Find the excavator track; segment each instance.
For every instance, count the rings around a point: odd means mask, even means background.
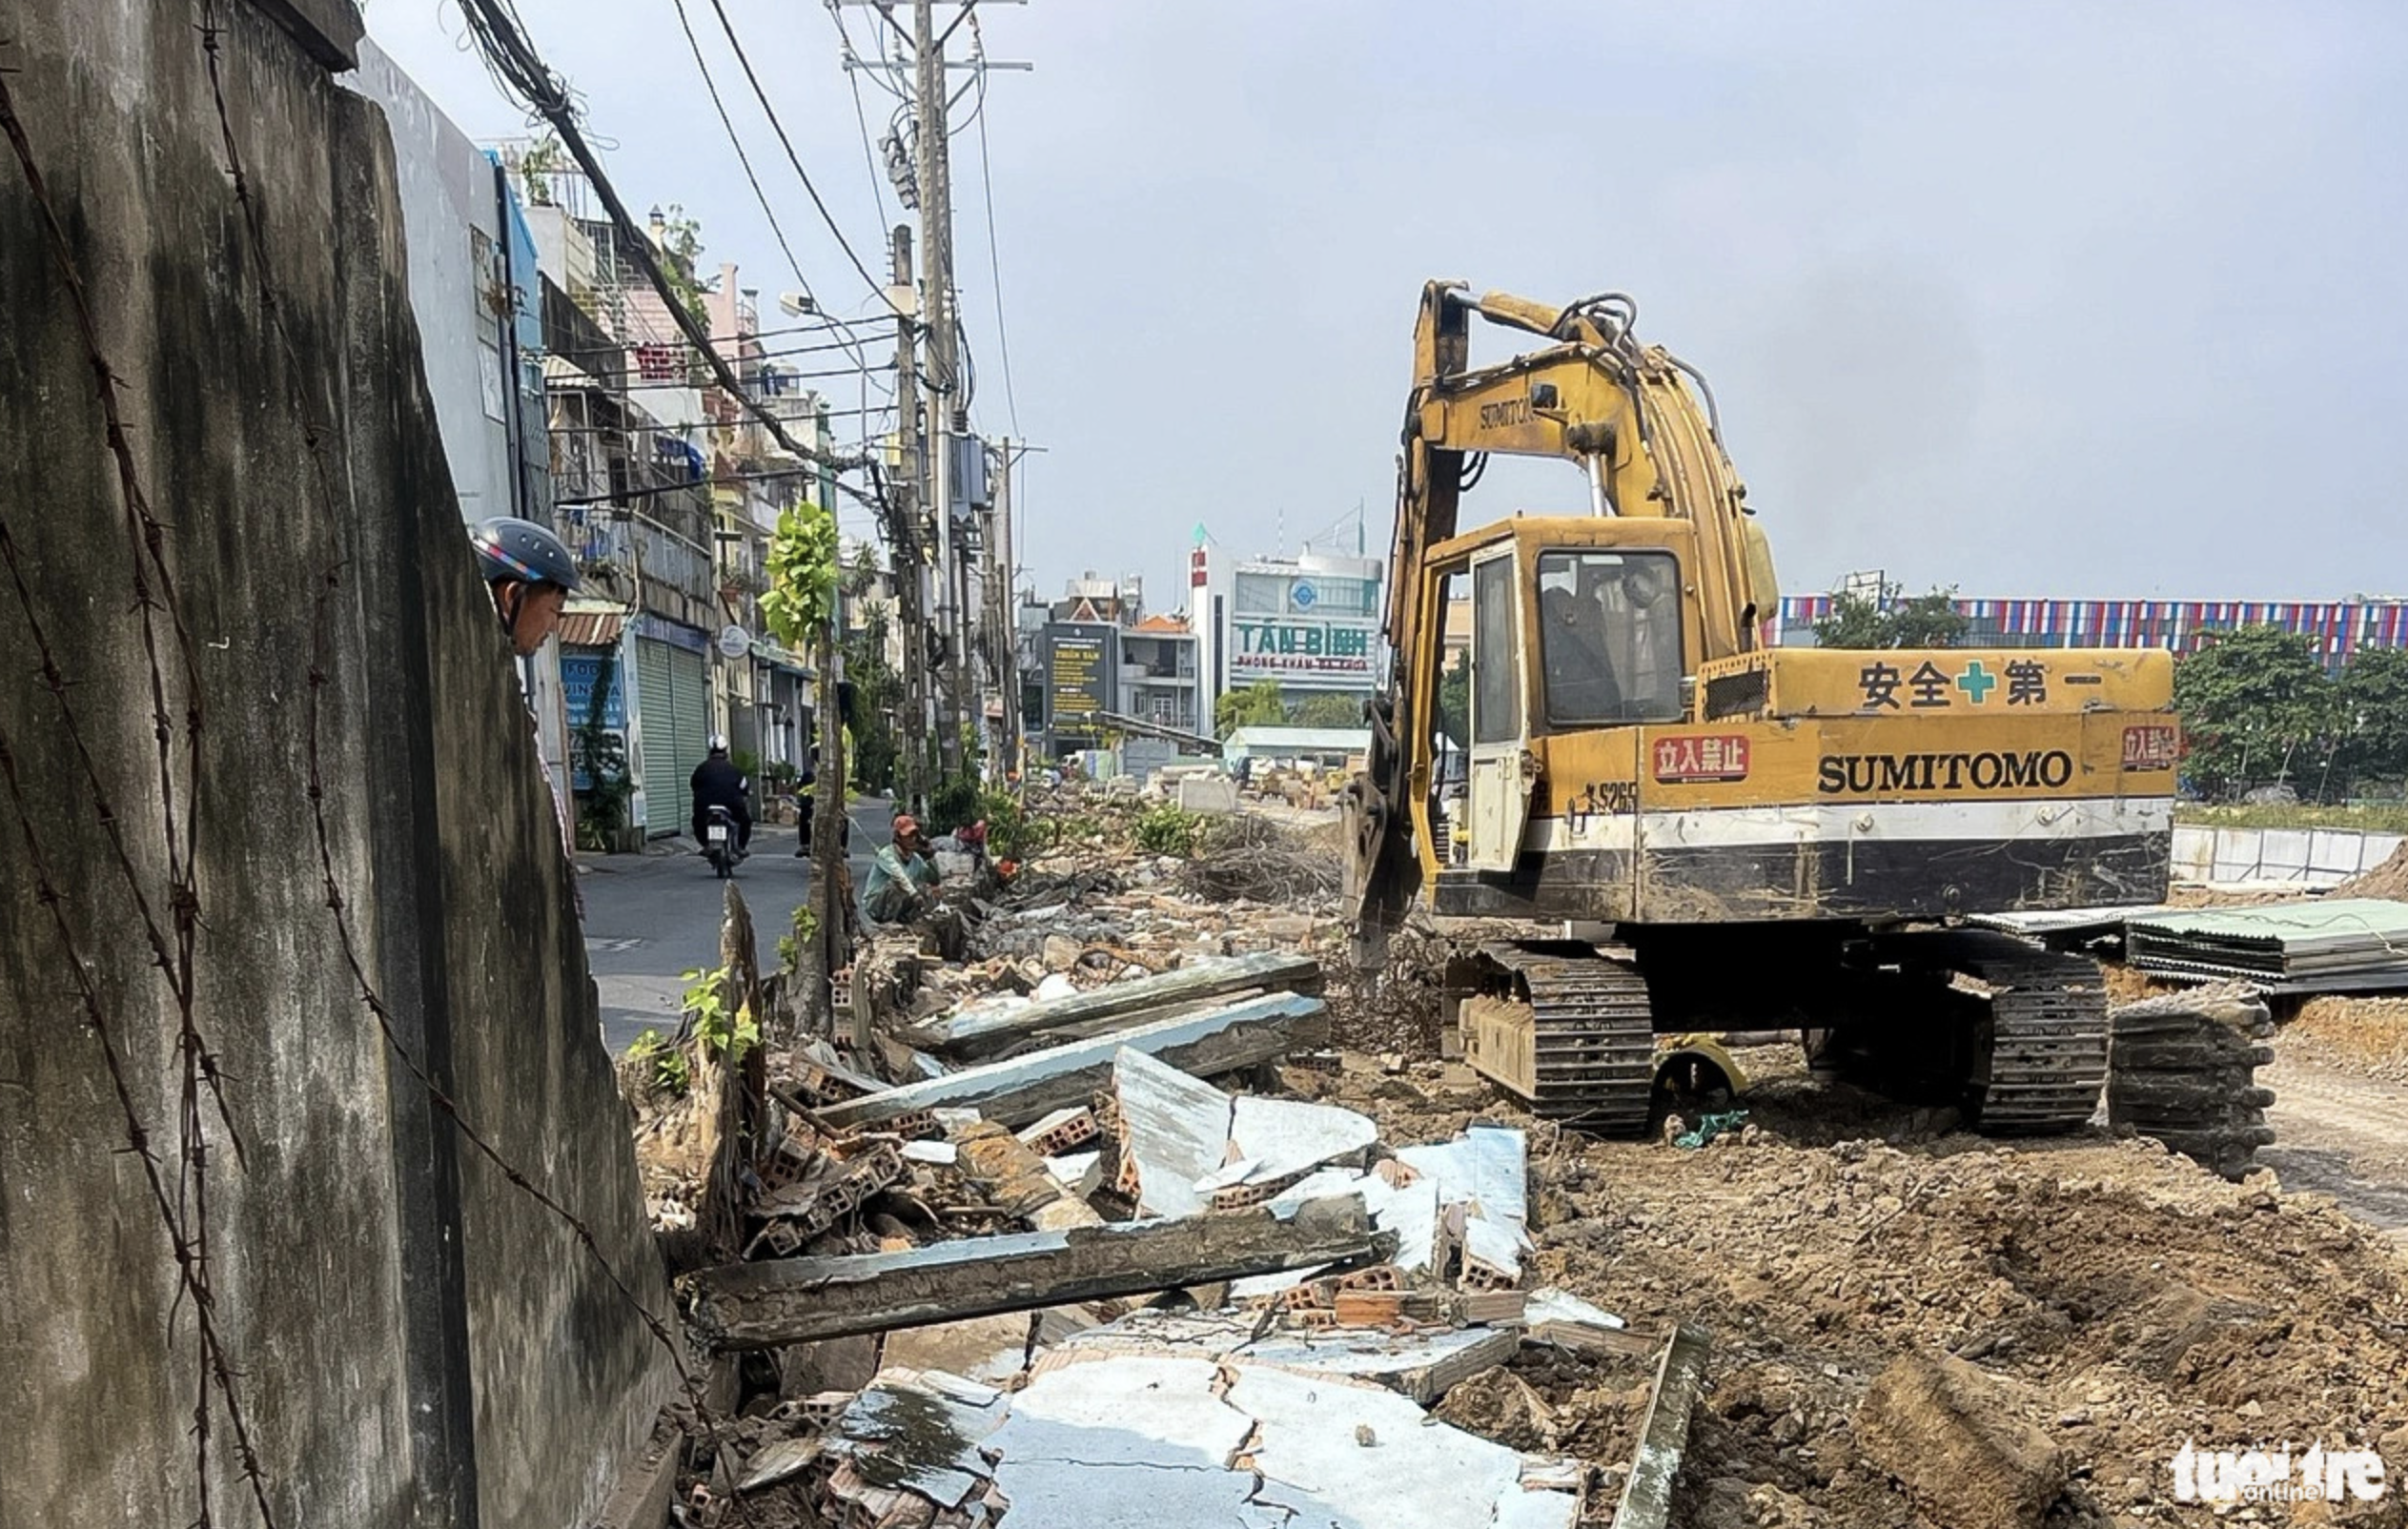
[[[1520,1077],[1497,1077],[1527,1099],[1535,1114],[1599,1135],[1638,1135],[1648,1128],[1654,1079],[1654,1033],[1647,984],[1632,964],[1584,948],[1500,943],[1482,946],[1480,954],[1510,976],[1516,999],[1529,1007],[1530,1052]]]
[[[1918,965],[1938,968],[1957,979],[1952,985],[1977,1006],[1963,1066],[1966,1107],[1985,1135],[2031,1135],[2077,1131],[2092,1117],[2110,1070],[2107,997],[2099,967],[2086,958],[2050,950],[2008,935],[1982,931],[1951,931],[1945,934],[1909,936]]]

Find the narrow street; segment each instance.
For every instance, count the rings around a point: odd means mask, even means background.
[[[613,1056],[620,1054],[648,1027],[672,1031],[678,1021],[684,971],[717,965],[722,904],[719,883],[701,855],[684,853],[581,857],[588,961],[598,984],[603,1037]],[[754,916],[765,961],[775,961],[775,939],[790,928],[794,910],[808,895],[807,863],[794,855],[795,830],[764,826],[755,830],[751,855],[734,874]],[[848,857],[857,890],[885,834],[892,805],[887,799],[872,797],[852,802],[853,837]]]

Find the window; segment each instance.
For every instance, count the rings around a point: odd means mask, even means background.
[[[1475,744],[1501,743],[1516,740],[1521,733],[1516,658],[1518,633],[1513,601],[1516,560],[1508,554],[1479,564],[1474,569],[1473,720]]]
[[[1676,721],[1682,717],[1682,610],[1677,560],[1663,552],[1582,551],[1541,554],[1538,580],[1546,716],[1552,724],[1585,724]]]

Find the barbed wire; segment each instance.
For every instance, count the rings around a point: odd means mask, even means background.
[[[196,877],[198,793],[205,718],[198,663],[165,553],[165,532],[140,484],[118,398],[120,377],[103,351],[92,304],[4,71],[0,71],[0,124],[34,202],[47,247],[90,365],[124,512],[157,756],[170,931],[162,928],[69,695],[71,684],[50,639],[12,532],[0,520],[0,554],[36,650],[41,677],[71,740],[92,804],[177,1010],[177,1160],[172,1187],[142,1113],[91,963],[85,958],[19,775],[14,739],[0,736],[0,765],[34,874],[37,899],[48,908],[116,1096],[130,1150],[139,1160],[175,1264],[177,1288],[168,1315],[171,1335],[177,1312],[189,1302],[195,1330],[195,1396],[193,1417],[197,1525],[214,1524],[210,1466],[215,1396],[235,1435],[237,1467],[267,1527],[276,1521],[219,1321],[210,1260],[207,1183],[209,1147],[201,1095],[207,1091],[241,1167],[241,1139],[225,1098],[223,1072],[198,1024],[194,968],[201,908]],[[157,631],[164,612],[184,673],[185,801],[179,821],[174,760],[176,728]]]

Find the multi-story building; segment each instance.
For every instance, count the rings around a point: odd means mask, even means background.
[[[1146,614],[1140,579],[1104,580],[1091,573],[1069,581],[1063,599],[1044,603],[1024,596],[1018,626],[1022,641],[1024,719],[1033,748],[1043,757],[1055,758],[1132,734],[1166,740],[1166,752],[1176,752],[1167,734],[1198,735],[1209,731],[1209,702],[1202,684],[1198,637],[1187,616]]]
[[[522,147],[503,153],[525,194],[541,279],[546,405],[561,524],[587,572],[587,587],[563,622],[564,683],[573,695],[572,728],[595,723],[629,785],[620,827],[626,836],[679,833],[690,819],[689,775],[716,731],[764,767],[808,761],[815,701],[808,663],[764,634],[756,601],[765,589],[765,550],[782,511],[800,498],[832,492],[819,469],[784,452],[755,417],[719,384],[606,220],[584,216],[584,183]],[[696,316],[747,397],[771,410],[790,435],[824,447],[827,425],[819,397],[798,386],[762,340],[757,302],[727,264],[707,283],[686,269],[657,214],[650,232],[658,252],[691,286]],[[595,784],[580,770],[580,791]]]
[[[1291,700],[1317,695],[1369,696],[1385,673],[1380,658],[1384,562],[1378,559],[1308,551],[1296,558],[1234,559],[1221,555],[1200,533],[1190,561],[1191,609],[1198,638],[1205,692],[1211,699],[1262,681],[1275,681]]]
[[[413,315],[418,331],[422,368],[464,527],[506,514],[552,524],[554,491],[546,421],[537,248],[518,190],[495,155],[479,147],[373,42],[360,43],[358,69],[338,77],[382,109],[391,132]],[[564,801],[570,785],[570,729],[558,642],[520,663],[548,775]]]
[[[2328,667],[2337,669],[2359,649],[2408,647],[2408,599],[2363,596],[2337,601],[2095,600],[1959,598],[1952,604],[1968,621],[1964,645],[1997,647],[2163,647],[2178,653],[2193,651],[2214,633],[2245,625],[2271,624],[2310,639]],[[1834,595],[1784,596],[1780,603],[1779,641],[1786,645],[1812,646],[1814,622],[1829,613]]]

